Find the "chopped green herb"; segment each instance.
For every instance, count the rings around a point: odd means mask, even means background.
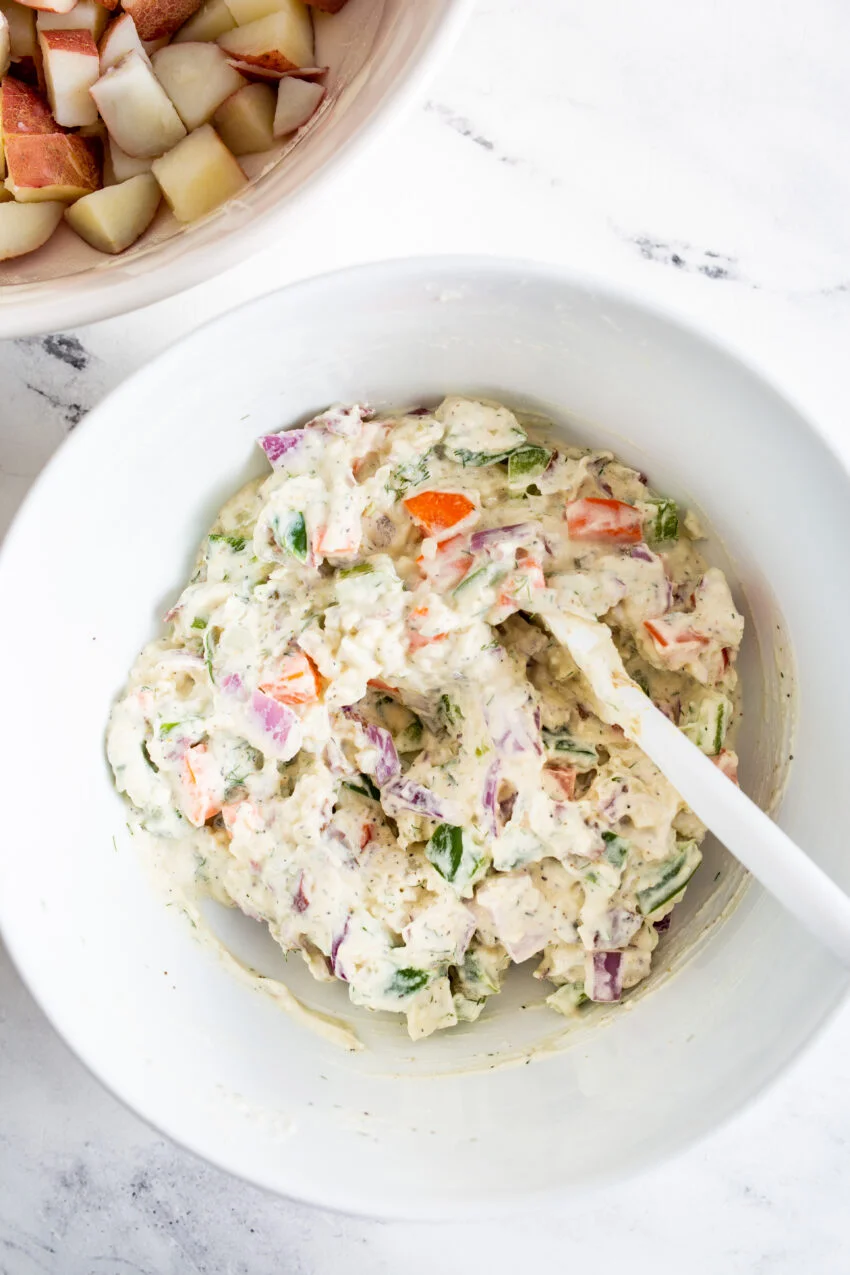
[[[453,595],[457,595],[467,590],[470,585],[477,581],[481,585],[495,581],[503,576],[505,572],[496,568],[491,564],[487,564],[468,574],[452,591]]]
[[[408,996],[422,988],[429,982],[429,975],[427,971],[413,968],[403,968],[396,971],[391,980],[388,987],[388,992],[401,996]]]
[[[248,538],[245,536],[234,535],[219,533],[211,533],[209,537],[210,542],[219,543],[225,543],[236,552],[243,550],[248,542]]]
[[[275,538],[282,549],[301,562],[307,561],[307,536],[306,523],[302,512],[290,515],[288,522],[283,527],[279,519],[274,520],[273,527]]]
[[[215,684],[215,679],[213,667],[213,656],[217,640],[216,630],[208,627],[204,634],[203,642],[204,658],[206,668],[211,681]]]
[[[731,701],[724,695],[718,692],[706,692],[700,700],[694,701],[687,706],[682,730],[705,754],[715,756],[722,750],[732,716],[733,707]]]
[[[621,869],[625,863],[630,846],[627,840],[609,831],[602,832],[602,838],[605,843],[604,858],[614,868]]]
[[[657,543],[679,539],[679,516],[676,502],[669,499],[662,499],[655,503],[655,512],[651,522],[650,535],[652,540]]]
[[[147,765],[153,772],[158,773],[159,767],[155,764],[150,755],[147,742],[143,740],[140,745],[142,754]]]
[[[167,735],[182,723],[175,721],[173,722],[161,723],[159,727],[159,732],[161,736]]]
[[[426,462],[426,456],[414,462],[399,466],[392,471],[385,485],[386,490],[395,495],[397,500],[402,498],[411,488],[419,486],[429,481],[430,475]]]
[[[406,753],[418,750],[421,745],[423,730],[423,725],[420,719],[414,715],[412,719],[398,735],[395,739],[396,748],[399,753]]]
[[[350,781],[343,781],[342,786],[358,794],[377,801],[380,801],[380,791],[369,776],[365,774],[360,774],[358,782]]]
[[[567,759],[574,764],[586,769],[595,766],[598,760],[597,750],[594,745],[575,739],[566,728],[552,728],[542,727],[541,735],[546,752],[555,754],[562,759]]]
[[[363,562],[352,566],[340,569],[337,573],[338,578],[342,579],[370,574],[374,573],[374,568],[372,564],[367,562]]]
[[[554,1009],[568,1017],[574,1015],[580,1007],[589,1001],[583,983],[565,983],[545,999],[546,1003]]]
[[[464,448],[453,448],[451,457],[464,467],[483,467],[493,465],[507,459],[514,449],[510,448],[497,452],[491,452],[477,451]]]
[[[190,628],[198,630],[204,630],[207,626],[207,620],[200,617],[196,617],[192,620]]]
[[[447,824],[440,824],[435,830],[426,847],[426,856],[439,873],[448,881],[454,881],[463,859],[463,828]]]
[[[658,876],[652,884],[637,892],[637,899],[640,912],[647,917],[668,902],[684,888],[700,864],[702,856],[696,841],[690,840],[679,844],[678,853],[660,867]]]
[[[508,456],[508,483],[510,488],[527,487],[531,480],[543,473],[551,461],[552,455],[551,451],[543,447],[534,445],[527,445],[518,448]]]
[[[447,730],[451,730],[457,726],[463,719],[463,714],[459,706],[451,699],[449,695],[445,693],[439,696],[438,705],[438,714],[442,724]]]

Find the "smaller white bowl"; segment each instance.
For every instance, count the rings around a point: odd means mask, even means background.
[[[16,337],[77,326],[121,314],[165,298],[220,273],[275,242],[296,199],[336,171],[397,117],[452,45],[471,7],[472,0],[350,0],[338,14],[314,13],[317,64],[328,67],[326,98],[317,116],[275,155],[242,157],[240,161],[249,176],[258,178],[242,194],[202,220],[181,227],[163,204],[152,227],[132,248],[113,258],[95,251],[62,223],[46,246],[31,255],[0,264],[0,338]]]
[[[226,1169],[286,1195],[351,1211],[403,1216],[462,1215],[610,1183],[686,1146],[739,1108],[785,1066],[839,1002],[847,979],[836,963],[754,884],[740,897],[741,873],[715,844],[677,913],[646,990],[529,1067],[504,1067],[548,1046],[560,1023],[548,1010],[526,1009],[532,984],[514,977],[477,1024],[410,1045],[399,1019],[352,1009],[342,986],[314,984],[298,962],[256,943],[252,960],[283,977],[309,1004],[339,1013],[369,1041],[369,1051],[348,1055],[288,1018],[276,1003],[235,979],[152,889],[105,762],[102,738],[112,699],[190,571],[197,545],[223,501],[264,464],[254,439],[336,401],[429,402],[448,391],[477,393],[545,411],[573,439],[610,448],[707,519],[748,621],[742,670],[746,716],[741,748],[743,785],[767,800],[787,762],[794,650],[800,691],[794,756],[779,822],[845,888],[850,887],[846,766],[849,490],[847,473],[798,411],[732,355],[657,309],[573,275],[543,266],[462,258],[384,263],[312,280],[251,303],[190,335],[120,387],[72,434],[26,500],[0,554],[4,715],[0,763],[8,787],[0,862],[0,927],[12,957],[53,1023],[92,1070],[131,1106],[169,1135]],[[246,952],[259,928],[227,912],[231,945]]]

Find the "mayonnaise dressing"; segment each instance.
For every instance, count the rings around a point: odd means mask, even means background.
[[[403,1014],[413,1039],[477,1017],[512,965],[534,958],[554,1009],[572,1016],[585,1001],[614,1001],[648,974],[659,932],[699,863],[703,828],[640,748],[612,726],[545,616],[557,613],[603,621],[628,671],[662,710],[733,778],[738,760],[727,745],[738,711],[736,658],[744,627],[721,572],[705,568],[691,536],[700,529],[609,453],[565,447],[500,405],[452,397],[435,409],[376,415],[357,405],[332,408],[304,426],[260,439],[273,472],[243,488],[223,509],[201,548],[194,575],[168,614],[169,632],[141,652],[109,723],[107,750],[116,780],[142,826],[159,841],[162,863],[194,862],[194,887],[264,923],[285,952],[299,952],[316,978],[345,981],[355,1006]]]

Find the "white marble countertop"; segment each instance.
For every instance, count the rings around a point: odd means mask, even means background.
[[[292,219],[278,247],[188,294],[131,316],[59,336],[0,344],[0,533],[44,461],[91,407],[129,372],[206,318],[291,279],[361,260],[414,253],[475,250],[569,262],[641,290],[736,343],[812,416],[850,459],[846,404],[850,398],[850,151],[847,144],[849,10],[842,0],[718,0],[683,7],[670,0],[481,0],[462,41],[418,108],[340,182],[342,197],[330,203],[317,194]],[[349,1275],[454,1275],[474,1264],[490,1272],[565,1270],[579,1263],[640,1274],[685,1269],[689,1275],[845,1275],[850,1267],[845,1221],[850,1173],[850,1113],[845,1060],[850,1054],[850,1006],[843,1011],[804,1058],[745,1114],[685,1156],[604,1197],[497,1224],[427,1226],[350,1220],[271,1198],[206,1167],[153,1133],[100,1088],[54,1036],[0,951],[0,1275],[207,1275],[318,1275],[342,1269]]]

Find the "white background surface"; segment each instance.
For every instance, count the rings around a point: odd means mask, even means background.
[[[604,275],[670,306],[734,343],[802,406],[850,459],[850,217],[847,62],[850,10],[841,0],[703,0],[690,6],[659,0],[480,0],[470,27],[419,107],[331,190],[319,193],[290,220],[278,248],[174,301],[63,337],[0,343],[0,532],[41,466],[83,414],[133,369],[208,317],[294,278],[362,260],[411,253],[478,251],[553,259]],[[685,1270],[691,1275],[846,1275],[850,1260],[844,1220],[850,1182],[850,1107],[846,1079],[850,1039],[849,1007],[797,1065],[748,1112],[691,1153],[626,1186],[540,1214],[443,1227],[354,1221],[272,1199],[199,1163],[156,1136],[98,1087],[53,1035],[0,951],[0,1275],[194,1275],[198,1272],[256,1275],[454,1275],[473,1267],[491,1274],[625,1268],[633,1275]],[[817,497],[800,474],[801,507],[783,512],[788,519],[817,516]],[[5,622],[25,624],[25,613],[6,599]],[[6,776],[7,800],[14,800],[14,776]],[[63,553],[72,529],[56,540]]]

